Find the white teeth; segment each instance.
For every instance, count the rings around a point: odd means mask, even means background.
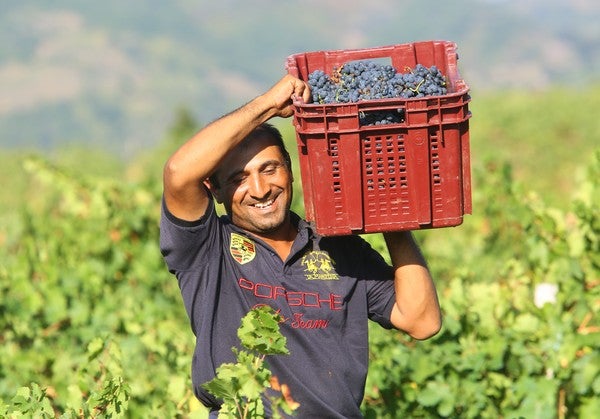
[[[258,203],[254,205],[255,207],[260,208],[265,208],[271,205],[272,205],[273,201],[274,200],[270,200],[270,201],[262,203]]]

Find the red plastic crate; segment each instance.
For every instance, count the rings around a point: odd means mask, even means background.
[[[319,69],[329,74],[348,61],[385,59],[400,72],[419,63],[427,67],[436,65],[447,78],[447,95],[405,99],[383,99],[340,104],[308,104],[298,101],[294,103],[294,122],[298,147],[306,217],[321,235],[340,235],[456,226],[462,223],[464,214],[471,214],[471,187],[469,137],[469,87],[460,76],[457,67],[456,43],[447,41],[426,41],[367,49],[322,51],[295,54],[288,57],[286,63],[287,72],[306,81],[312,71]],[[404,122],[390,125],[359,126],[359,113],[396,109],[404,113]]]

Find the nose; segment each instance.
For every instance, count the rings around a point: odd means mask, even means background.
[[[264,177],[259,174],[254,174],[250,176],[248,187],[248,192],[253,198],[257,199],[261,199],[267,196],[270,191],[270,187],[268,183],[264,178]]]

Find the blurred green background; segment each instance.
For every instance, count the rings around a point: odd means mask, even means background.
[[[592,417],[600,408],[600,282],[600,194],[600,121],[600,7],[596,2],[468,0],[444,3],[429,1],[320,2],[150,1],[86,3],[64,0],[53,2],[30,0],[3,5],[0,17],[0,325],[0,417],[23,414],[52,416],[205,417],[190,391],[189,371],[193,342],[174,278],[167,272],[157,248],[162,165],[171,152],[201,126],[259,94],[282,76],[287,55],[310,50],[360,48],[433,39],[455,40],[459,48],[461,73],[471,88],[470,121],[473,211],[459,227],[416,232],[435,276],[445,317],[441,334],[423,343],[374,328],[371,337],[372,362],[363,411],[367,417]],[[278,120],[293,156],[296,152],[293,128],[289,120]],[[535,298],[547,283],[557,287],[545,306],[537,304]],[[374,247],[384,249],[380,235],[367,235]],[[293,208],[302,213],[299,181]]]

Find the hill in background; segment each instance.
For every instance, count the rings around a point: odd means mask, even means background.
[[[155,0],[89,2],[27,0],[3,6],[0,23],[0,139],[2,147],[32,147],[47,150],[68,143],[89,143],[129,157],[154,145],[160,140],[179,107],[189,108],[201,123],[206,123],[259,94],[284,73],[284,58],[293,53],[315,50],[361,48],[433,39],[445,39],[458,42],[461,72],[474,93],[500,89],[543,89],[556,83],[580,88],[599,79],[600,59],[600,4],[592,0],[565,1],[458,0],[453,2],[372,0],[368,2],[351,0],[345,2],[314,0],[298,2],[266,1],[244,2],[225,0],[217,2],[181,0],[166,2]]]

